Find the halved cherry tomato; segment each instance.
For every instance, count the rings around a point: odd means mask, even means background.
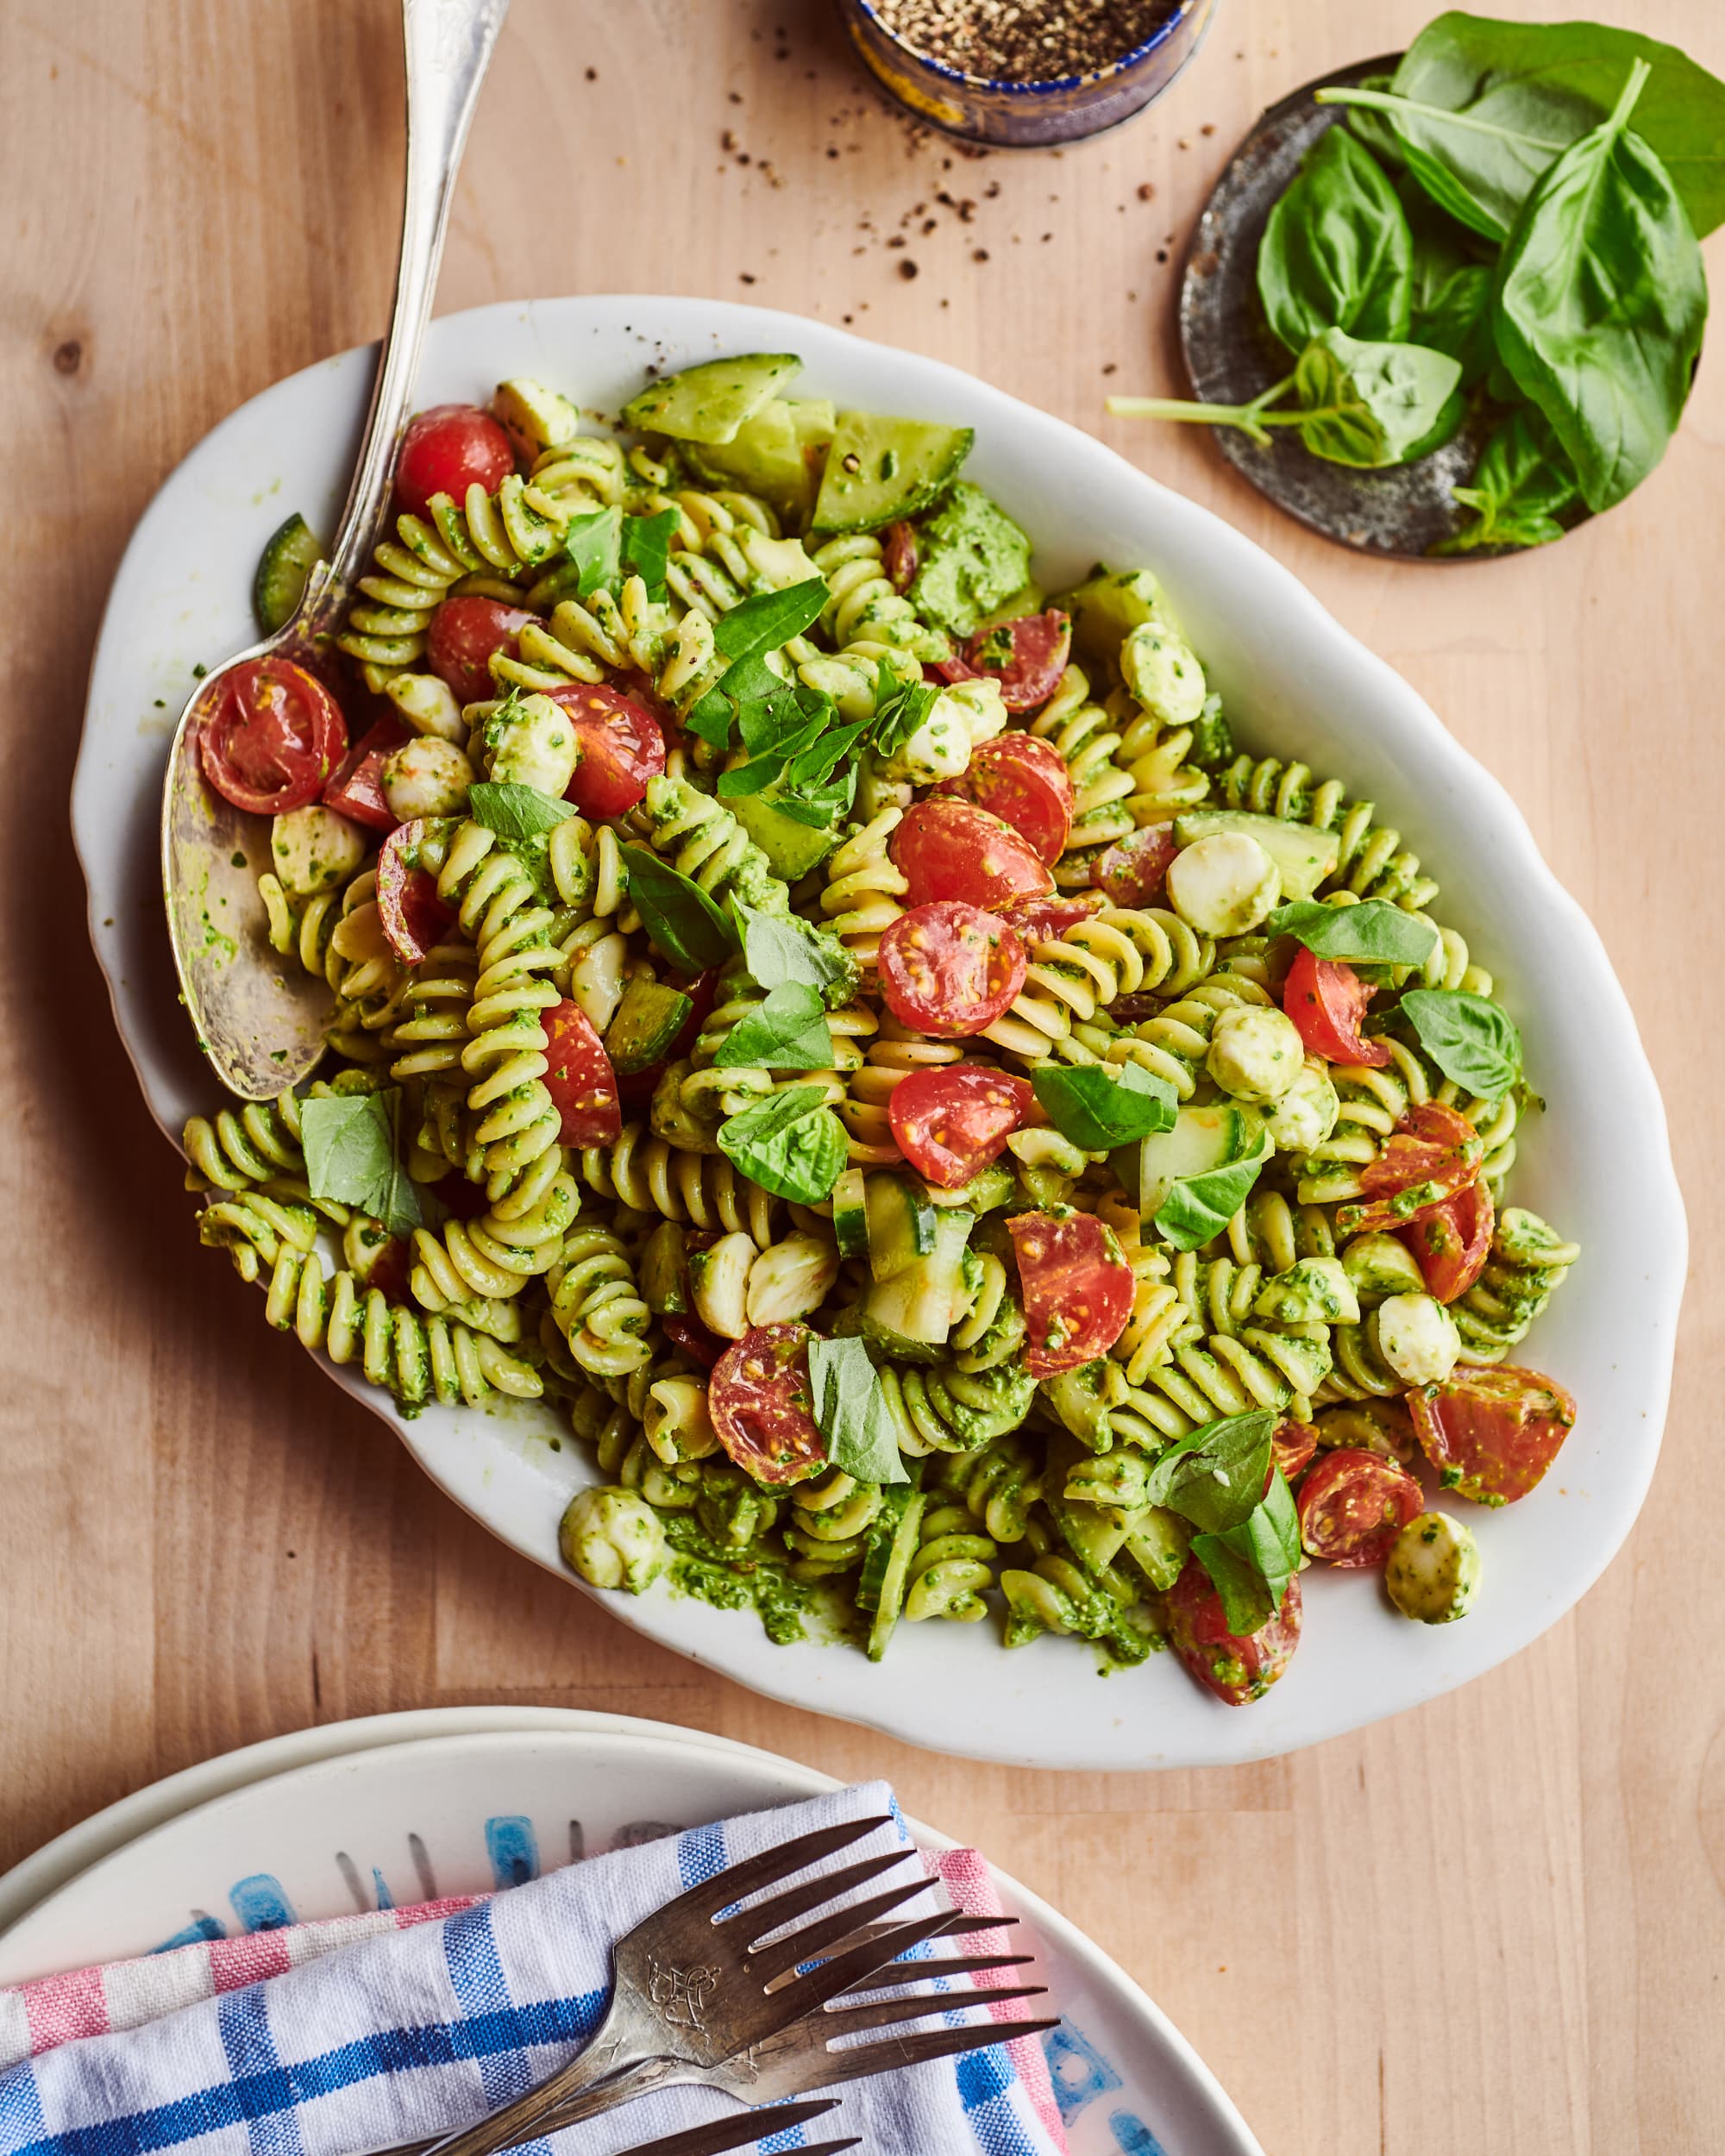
[[[1414,1106],[1402,1118],[1377,1156],[1361,1168],[1358,1180],[1370,1203],[1346,1205],[1338,1208],[1335,1225],[1346,1233],[1394,1228],[1422,1216],[1433,1207],[1456,1194],[1477,1179],[1484,1156],[1484,1143],[1462,1115],[1446,1105],[1428,1101]]]
[[[1053,865],[1067,844],[1074,805],[1073,786],[1065,762],[1049,743],[1016,730],[976,745],[964,774],[939,783],[931,798],[969,800],[1013,826],[1029,843],[1044,864]]]
[[[427,834],[427,821],[422,818],[399,826],[385,842],[379,856],[377,870],[377,902],[384,934],[396,956],[405,965],[421,964],[455,918],[455,911],[439,896],[436,878],[412,858]]]
[[[1523,1367],[1458,1365],[1447,1381],[1411,1391],[1407,1400],[1417,1436],[1444,1487],[1490,1507],[1515,1501],[1538,1486],[1577,1420],[1577,1404],[1565,1389],[1543,1375]]]
[[[1344,1446],[1327,1452],[1306,1475],[1296,1500],[1302,1543],[1305,1551],[1340,1569],[1361,1569],[1384,1564],[1402,1527],[1424,1510],[1424,1495],[1415,1478],[1373,1452]]]
[[[1039,1212],[1013,1216],[1006,1223],[1013,1243],[1028,1332],[1024,1367],[1038,1380],[1076,1367],[1106,1353],[1120,1335],[1132,1313],[1135,1277],[1110,1229],[1091,1214],[1075,1213],[1063,1219]]]
[[[927,1181],[942,1188],[960,1188],[999,1156],[1009,1135],[1018,1129],[1035,1095],[1026,1079],[975,1067],[961,1066],[919,1069],[903,1079],[894,1089],[889,1101],[889,1124],[902,1153]]]
[[[580,761],[565,795],[585,814],[599,819],[619,817],[641,802],[649,779],[663,772],[666,763],[665,736],[658,721],[641,702],[607,685],[573,683],[550,692],[553,699],[569,713],[580,748]]]
[[[890,524],[881,535],[881,566],[895,590],[902,595],[914,580],[919,565],[919,553],[915,529],[910,523],[901,521]]]
[[[671,1344],[709,1371],[714,1369],[731,1344],[712,1332],[698,1318],[668,1313],[661,1317],[662,1326]]]
[[[463,1221],[480,1218],[490,1210],[490,1201],[484,1184],[471,1182],[459,1172],[452,1169],[430,1187],[453,1217]]]
[[[235,669],[215,711],[199,727],[199,755],[205,777],[216,792],[238,809],[258,814],[284,813],[312,803],[347,751],[347,729],[341,710],[324,685],[304,668],[279,657],[267,657]]]
[[[877,962],[881,995],[895,1018],[906,1026],[941,1037],[964,1037],[982,1031],[1006,1012],[1023,987],[1026,961],[1019,937],[992,913],[956,900],[942,900],[913,907],[891,924],[881,937]]]
[[[1190,1676],[1230,1706],[1245,1704],[1262,1697],[1284,1673],[1300,1640],[1302,1596],[1297,1575],[1287,1582],[1281,1608],[1255,1633],[1241,1637],[1229,1632],[1219,1595],[1200,1560],[1189,1557],[1165,1601],[1170,1642]]]
[[[388,833],[396,827],[397,819],[389,807],[382,789],[382,767],[394,750],[415,737],[411,729],[392,715],[381,716],[354,745],[329,780],[321,796],[324,804],[354,823]]]
[[[488,661],[495,652],[515,652],[520,630],[538,617],[530,611],[483,597],[459,596],[443,600],[433,612],[427,630],[427,662],[464,706],[497,693]]]
[[[1358,1030],[1372,992],[1347,963],[1321,959],[1302,946],[1291,965],[1283,989],[1283,1010],[1298,1029],[1308,1053],[1332,1062],[1378,1068],[1388,1065],[1392,1056],[1387,1042],[1364,1040]]]
[[[1495,1206],[1489,1187],[1478,1179],[1396,1232],[1419,1263],[1428,1291],[1440,1302],[1455,1301],[1477,1282],[1490,1254],[1495,1222]]]
[[[1272,1436],[1273,1467],[1279,1467],[1285,1479],[1292,1483],[1309,1464],[1316,1451],[1318,1440],[1316,1429],[1308,1425],[1284,1418],[1276,1426]]]
[[[561,1118],[561,1140],[564,1144],[582,1149],[612,1145],[621,1135],[621,1114],[616,1073],[596,1031],[578,1003],[567,998],[543,1015],[542,1022],[548,1037],[548,1066],[543,1081]]]
[[[1091,881],[1118,906],[1137,908],[1159,904],[1165,899],[1165,880],[1168,868],[1180,849],[1171,822],[1146,825],[1107,848],[1091,866]]]
[[[396,497],[403,508],[423,517],[431,495],[445,492],[460,506],[470,484],[477,482],[492,494],[514,470],[515,460],[508,437],[498,422],[476,406],[451,403],[416,414],[405,430],[395,480]]]
[[[827,1464],[825,1440],[813,1420],[807,1351],[811,1331],[799,1321],[783,1321],[752,1329],[724,1351],[713,1369],[707,1401],[715,1432],[731,1460],[760,1482],[776,1486],[799,1482],[822,1471]]]
[[[363,1286],[367,1289],[378,1289],[392,1303],[407,1303],[410,1299],[410,1285],[412,1261],[406,1244],[400,1238],[390,1237],[377,1253],[364,1277]]]
[[[1108,901],[1100,891],[1082,891],[1049,897],[1016,898],[999,902],[994,910],[1029,944],[1060,937],[1071,927],[1107,909]]]
[[[948,685],[965,679],[993,678],[1000,684],[1002,700],[1009,711],[1028,711],[1045,703],[1058,685],[1070,654],[1071,630],[1070,617],[1052,608],[1041,615],[1020,617],[977,631],[966,644],[963,655],[935,663],[932,670]]]
[[[930,799],[913,805],[891,837],[888,848],[894,864],[907,879],[909,903],[915,907],[937,899],[958,899],[983,909],[1017,895],[1047,895],[1054,890],[1054,878],[1031,843],[1002,819],[965,800]]]

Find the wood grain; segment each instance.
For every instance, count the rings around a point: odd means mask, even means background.
[[[0,394],[12,480],[0,639],[5,749],[3,1126],[4,1556],[0,1561],[0,1865],[136,1786],[220,1751],[314,1721],[435,1702],[519,1699],[659,1715],[774,1747],[840,1774],[889,1772],[916,1813],[974,1837],[1072,1915],[1143,1981],[1214,2065],[1271,2151],[1698,2152],[1725,2147],[1717,2052],[1725,1950],[1725,1632],[1711,1617],[1722,1306],[1705,1267],[1688,1310],[1663,1470],[1629,1545],[1579,1611],[1494,1677],[1389,1726],[1250,1771],[1139,1777],[1015,1773],[945,1761],[756,1699],[644,1644],[495,1544],[433,1490],[385,1431],[260,1324],[255,1296],[190,1237],[177,1163],[145,1116],[88,951],[65,810],[86,667],[104,594],[133,523],[166,473],[229,409],[281,375],[378,331],[392,265],[402,134],[392,0],[5,0],[0,9]],[[1709,352],[1677,450],[1628,505],[1559,548],[1511,564],[1430,571],[1355,560],[1276,517],[1199,438],[1106,422],[1107,388],[1174,388],[1170,308],[1183,232],[1216,171],[1260,107],[1333,64],[1406,41],[1425,0],[1226,0],[1201,60],[1160,107],[1114,137],[1062,154],[974,159],[904,125],[855,72],[825,9],[756,0],[518,0],[468,152],[440,299],[446,310],[536,291],[661,289],[778,304],[946,358],[1088,428],[1272,548],[1362,637],[1405,673],[1517,796],[1551,862],[1602,927],[1662,1079],[1702,1250],[1725,1162],[1716,1104],[1719,808],[1725,777],[1717,706],[1725,371]],[[1725,72],[1725,16],[1714,0],[1615,0],[1611,12]]]

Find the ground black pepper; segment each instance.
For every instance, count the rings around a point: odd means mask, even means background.
[[[1176,0],[874,0],[875,11],[886,27],[916,52],[967,74],[990,79],[1032,82],[1085,73],[1107,66],[1143,43],[1176,12]]]

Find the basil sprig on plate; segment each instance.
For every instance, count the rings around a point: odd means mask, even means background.
[[[1176,1098],[1168,1082],[1130,1062],[1115,1071],[1105,1071],[1101,1066],[1047,1066],[1031,1074],[1035,1097],[1063,1137],[1086,1151],[1110,1150],[1174,1127]]]
[[[812,1338],[808,1350],[814,1419],[828,1442],[828,1458],[835,1466],[860,1482],[875,1484],[909,1482],[883,1386],[862,1341],[854,1338],[829,1339]]]
[[[1438,934],[1431,924],[1385,900],[1366,900],[1351,906],[1333,906],[1313,900],[1297,900],[1272,912],[1266,924],[1273,933],[1291,936],[1318,956],[1329,961],[1375,962],[1396,965],[1424,965],[1432,956]]]
[[[1399,1008],[1413,1027],[1421,1046],[1447,1079],[1484,1098],[1498,1100],[1510,1093],[1522,1077],[1522,1049],[1518,1030],[1499,1005],[1484,997],[1465,991],[1418,989],[1403,993]]]
[[[1172,1247],[1182,1251],[1195,1250],[1221,1232],[1242,1206],[1275,1149],[1266,1131],[1259,1153],[1195,1175],[1176,1179],[1153,1217],[1154,1228]]]
[[[417,1192],[403,1163],[399,1143],[403,1094],[398,1087],[365,1094],[311,1097],[300,1102],[299,1117],[308,1186],[313,1197],[350,1205],[381,1222],[392,1235],[405,1237],[423,1222]]]
[[[817,1086],[794,1087],[726,1119],[717,1133],[718,1147],[733,1165],[763,1188],[795,1204],[818,1205],[828,1197],[848,1158],[848,1145],[844,1126],[826,1105],[825,1089]]]
[[[1371,155],[1345,128],[1333,128],[1321,136],[1270,214],[1258,256],[1257,281],[1270,329],[1295,353],[1330,326],[1365,339],[1402,339],[1409,333],[1414,247],[1408,221],[1392,185]]]
[[[652,943],[674,966],[690,977],[721,963],[738,947],[738,932],[734,924],[699,885],[642,846],[626,843],[618,849],[629,877],[629,893]]]
[[[1190,1546],[1216,1585],[1230,1631],[1243,1637],[1257,1631],[1282,1604],[1288,1581],[1298,1569],[1300,1552],[1297,1518],[1288,1486],[1278,1468],[1272,1473],[1275,1413],[1256,1410],[1205,1425],[1169,1447],[1155,1462],[1148,1479],[1145,1501],[1176,1512],[1199,1530]]]
[[[834,1064],[834,1049],[822,999],[815,989],[801,983],[787,982],[771,990],[761,1004],[732,1026],[713,1058],[714,1066],[799,1069],[831,1069]]]

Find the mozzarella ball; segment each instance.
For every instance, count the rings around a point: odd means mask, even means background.
[[[586,1581],[597,1587],[639,1594],[663,1570],[668,1555],[663,1529],[657,1515],[643,1499],[622,1488],[599,1488],[580,1491],[565,1511],[560,1528],[560,1546],[566,1560]]]
[[[364,836],[356,825],[332,810],[316,803],[274,816],[271,833],[271,852],[276,876],[290,896],[307,896],[345,883],[359,867],[367,849]]]
[[[1339,1115],[1339,1099],[1326,1065],[1317,1059],[1308,1057],[1290,1088],[1277,1100],[1266,1119],[1266,1128],[1277,1149],[1292,1153],[1309,1153],[1331,1135]]]
[[[1169,727],[1194,725],[1201,714],[1208,692],[1202,665],[1181,635],[1154,618],[1135,628],[1124,640],[1120,656],[1120,669],[1126,686],[1141,707]]]
[[[1264,1105],[1278,1100],[1301,1079],[1304,1068],[1304,1049],[1298,1030],[1285,1014],[1270,1006],[1246,1006],[1226,1008],[1216,1020],[1205,1065],[1211,1079],[1233,1098]]]
[[[1386,1565],[1385,1585],[1392,1602],[1407,1618],[1429,1624],[1448,1623],[1467,1614],[1478,1588],[1483,1566],[1476,1539],[1465,1525],[1442,1512],[1427,1512],[1404,1526],[1392,1548]]]
[[[1379,1306],[1376,1316],[1377,1343],[1380,1354],[1394,1372],[1410,1386],[1440,1382],[1449,1376],[1460,1354],[1460,1340],[1455,1323],[1446,1307],[1427,1293],[1392,1294]]]
[[[1281,895],[1281,875],[1276,863],[1258,840],[1245,833],[1223,831],[1202,837],[1177,854],[1167,871],[1166,886],[1170,903],[1181,918],[1201,935],[1220,938],[1245,934],[1260,924],[1276,906]]]
[[[565,796],[579,761],[579,744],[567,713],[550,698],[535,693],[499,707],[484,722],[484,743],[490,758],[490,775],[494,781],[525,785],[559,799]]]

